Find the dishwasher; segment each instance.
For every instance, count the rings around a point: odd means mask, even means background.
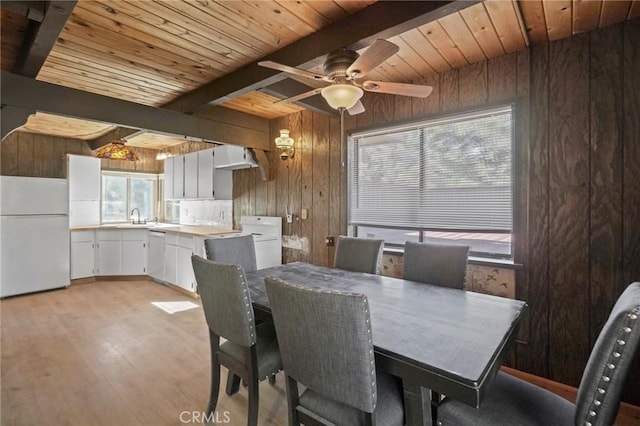
[[[150,230],[149,235],[148,262],[148,275],[157,281],[164,282],[164,262],[165,240],[165,232],[162,231]]]

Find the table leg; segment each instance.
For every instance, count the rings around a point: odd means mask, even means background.
[[[431,394],[429,390],[419,385],[403,379],[403,387],[405,410],[405,420],[407,426],[433,426],[431,412]]]

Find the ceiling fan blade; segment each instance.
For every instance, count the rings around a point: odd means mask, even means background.
[[[376,81],[367,81],[361,86],[365,91],[382,93],[423,98],[428,97],[431,93],[434,87],[423,85],[419,85],[403,83],[386,82]]]
[[[353,116],[354,115],[356,115],[365,112],[365,110],[364,106],[360,100],[358,100],[358,102],[352,107],[347,110],[348,113]]]
[[[346,72],[348,76],[353,79],[360,78],[368,73],[387,59],[398,52],[399,48],[397,45],[382,39],[378,39],[350,65]]]
[[[321,92],[323,88],[317,88],[306,92],[287,98],[276,101],[274,104],[286,103],[290,103],[310,97],[318,94],[321,93]]]
[[[303,77],[315,80],[328,81],[324,75],[317,74],[304,70],[270,61],[262,61],[257,63],[258,65],[264,67],[276,70]]]

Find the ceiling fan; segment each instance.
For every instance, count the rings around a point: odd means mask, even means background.
[[[353,50],[342,48],[328,54],[323,63],[324,75],[319,74],[271,61],[260,61],[258,65],[294,75],[327,83],[327,87],[314,89],[292,97],[281,100],[275,103],[288,102],[293,102],[316,95],[321,94],[331,107],[341,111],[347,110],[352,116],[365,111],[360,99],[365,91],[424,98],[432,92],[432,86],[390,82],[375,81],[367,80],[362,82],[359,80],[400,50],[397,45],[379,38],[360,55]]]

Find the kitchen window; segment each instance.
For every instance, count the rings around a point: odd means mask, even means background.
[[[348,173],[349,234],[360,237],[384,239],[386,248],[402,247],[406,241],[445,242],[469,245],[471,256],[512,259],[513,223],[513,186],[514,106],[508,105],[484,110],[447,116],[408,124],[352,134],[349,140]]]
[[[141,220],[150,220],[157,216],[158,192],[158,176],[154,174],[128,173],[104,171],[102,175],[101,211],[103,223],[111,223],[126,222],[132,220],[131,211],[135,208],[139,208]],[[138,218],[136,213],[133,218]]]

